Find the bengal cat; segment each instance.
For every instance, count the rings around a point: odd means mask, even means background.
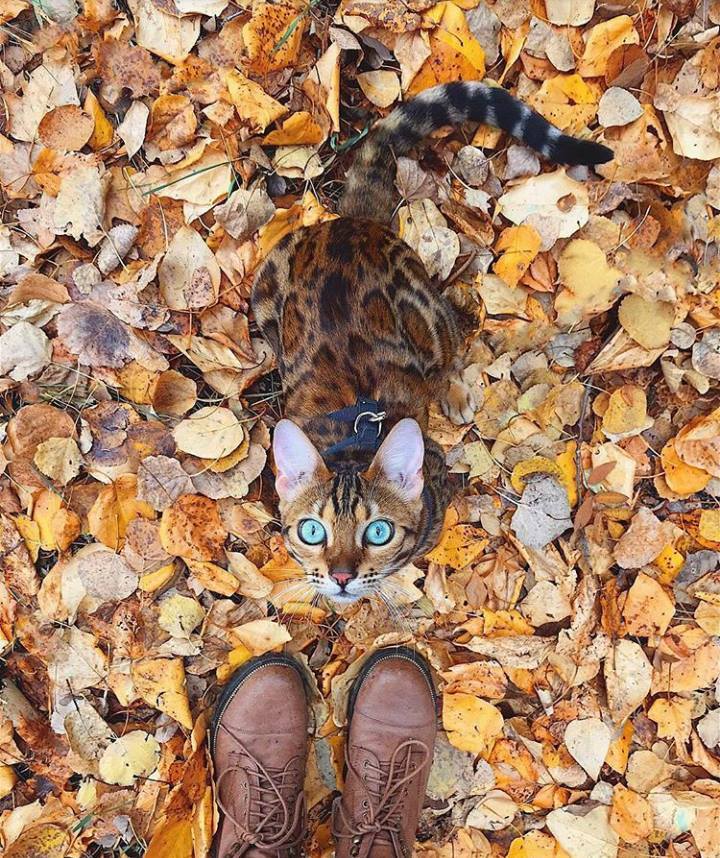
[[[387,578],[431,549],[437,542],[450,496],[447,468],[440,448],[426,437],[429,403],[443,400],[445,413],[456,423],[472,421],[475,405],[456,374],[463,335],[462,315],[430,279],[417,255],[385,225],[392,219],[395,156],[405,153],[436,129],[469,121],[497,125],[556,163],[594,165],[611,160],[613,152],[601,144],[568,137],[503,89],[476,81],[436,86],[397,108],[371,131],[348,174],[340,218],[303,229],[284,238],[269,255],[256,276],[251,300],[257,323],[276,353],[284,390],[286,416],[275,428],[273,447],[283,532],[288,551],[299,563],[318,592],[341,604],[393,586]]]

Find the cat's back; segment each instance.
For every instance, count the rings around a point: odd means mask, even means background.
[[[388,228],[372,221],[339,217],[293,233],[276,246],[256,276],[252,298],[256,320],[278,356],[284,387],[290,399],[299,387],[336,391],[338,399],[353,401],[359,394],[386,399],[385,384],[409,386],[419,393],[424,384],[445,371],[458,350],[459,337],[457,312],[428,277],[423,265],[411,248]],[[306,404],[311,410],[320,403]]]
[[[457,340],[455,311],[428,277],[420,260],[407,244],[386,227],[375,222],[346,218],[337,218],[293,233],[276,246],[256,277],[252,298],[253,310],[260,327],[270,333],[282,364],[288,365],[298,351],[325,342],[343,345],[360,353],[381,350],[384,358],[393,357],[386,352],[398,348],[412,352],[426,361],[428,369],[446,363],[456,351]]]

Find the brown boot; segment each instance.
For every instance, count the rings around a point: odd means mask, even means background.
[[[237,672],[218,700],[210,731],[210,748],[214,763],[217,803],[221,813],[221,822],[214,840],[213,858],[289,858],[299,854],[305,831],[305,812],[303,785],[307,753],[308,706],[301,669],[293,659],[280,654],[269,654],[250,661]]]
[[[436,733],[436,698],[429,667],[420,655],[405,647],[390,647],[376,652],[366,663],[354,683],[349,700],[349,726],[346,755],[347,771],[344,793],[334,806],[333,828],[336,839],[336,858],[408,858],[412,856],[416,830],[424,801]]]

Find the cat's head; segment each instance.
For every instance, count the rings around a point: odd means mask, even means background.
[[[422,433],[416,421],[406,417],[393,427],[364,472],[350,470],[334,472],[328,468],[308,436],[290,420],[281,420],[275,429],[273,449],[284,539],[289,552],[302,566],[308,579],[321,594],[337,602],[347,603],[380,590],[388,577],[412,561],[419,547],[423,505],[423,473],[424,445]]]

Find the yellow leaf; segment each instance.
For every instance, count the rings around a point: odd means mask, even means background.
[[[203,620],[205,616],[205,611],[195,599],[194,599],[175,592],[162,598],[158,616],[158,625],[174,638],[189,638],[191,634]]]
[[[654,701],[647,714],[649,718],[658,724],[658,738],[664,738],[673,739],[678,742],[684,742],[689,739],[692,726],[692,717],[695,704],[693,700],[677,697],[659,698]]]
[[[536,230],[529,226],[522,225],[507,228],[501,233],[495,246],[495,252],[503,254],[494,262],[493,271],[508,285],[515,287],[539,252],[541,241],[540,237]]]
[[[139,581],[138,588],[144,592],[153,592],[161,588],[172,578],[175,573],[175,567],[174,563],[170,563],[153,572],[141,576]]]
[[[564,478],[560,466],[553,460],[541,456],[537,456],[518,463],[514,468],[511,477],[511,484],[517,493],[522,493],[526,484],[526,478],[537,473],[548,474],[555,477],[560,481]]]
[[[556,295],[555,304],[559,323],[563,325],[573,324],[591,316],[595,316],[609,308],[617,297],[618,287],[623,272],[609,265],[605,253],[597,243],[586,239],[577,239],[569,242],[560,255],[558,266],[560,280],[565,288]]]
[[[507,858],[568,858],[568,854],[551,835],[539,830],[534,830],[521,837],[515,838],[510,845]]]
[[[87,144],[95,151],[100,150],[108,146],[112,143],[114,131],[111,123],[107,118],[92,90],[88,88],[84,104],[84,110],[94,119],[94,130]]]
[[[700,515],[698,532],[701,537],[712,542],[720,542],[720,509],[703,509]]]
[[[17,776],[14,769],[10,765],[0,764],[0,799],[3,799],[11,793],[17,781]]]
[[[610,395],[607,408],[603,416],[602,425],[603,432],[611,441],[616,441],[639,434],[644,431],[652,424],[651,420],[648,424],[647,411],[647,401],[645,391],[641,388],[632,384],[625,384]]]
[[[327,220],[333,219],[337,216],[328,212],[309,190],[303,197],[301,201],[294,203],[289,209],[277,209],[272,219],[260,229],[258,243],[258,251],[261,258],[266,257],[272,248],[284,237],[294,231]]]
[[[550,122],[570,134],[577,134],[594,119],[597,113],[599,101],[602,95],[602,88],[593,82],[589,83],[577,74],[559,75],[544,81],[540,89],[528,99],[529,104]]]
[[[70,836],[60,825],[50,824],[38,824],[23,830],[19,837],[4,851],[3,858],[65,858],[70,842]]]
[[[303,34],[309,17],[307,4],[303,2],[290,2],[261,2],[252,4],[252,18],[243,26],[242,33],[246,55],[243,59],[249,69],[260,76],[293,65],[297,59]]]
[[[15,520],[15,527],[22,537],[33,561],[36,562],[38,558],[41,546],[40,537],[40,527],[38,522],[24,515],[18,515]]]
[[[185,681],[185,673],[182,659],[148,658],[132,663],[131,676],[138,694],[150,705],[165,713],[187,729],[192,729],[192,716],[190,710]]]
[[[233,629],[232,634],[236,640],[251,651],[253,655],[261,655],[272,650],[275,650],[291,640],[291,636],[286,628],[280,623],[265,619],[261,619],[248,622]]]
[[[33,511],[33,519],[39,529],[38,534],[40,545],[43,549],[51,551],[58,550],[65,551],[80,534],[80,520],[76,513],[68,510],[64,507],[62,500],[58,495],[48,490],[43,490],[37,498]]]
[[[632,722],[628,719],[625,724],[621,734],[611,744],[605,760],[606,764],[618,773],[623,774],[626,770],[634,733],[634,728]]]
[[[99,760],[99,774],[105,782],[122,786],[132,786],[138,776],[144,778],[150,775],[156,768],[160,759],[160,745],[152,735],[144,731],[136,730],[128,733],[112,742],[105,750]]]
[[[502,735],[504,720],[499,710],[493,705],[473,695],[465,693],[457,693],[443,695],[443,726],[447,733],[449,741],[457,748],[487,757],[491,752],[496,740]]]
[[[97,539],[115,552],[122,548],[128,526],[135,518],[155,519],[156,515],[155,510],[147,503],[137,499],[137,476],[133,474],[123,474],[112,484],[102,488],[88,514],[89,531]]]
[[[645,842],[654,829],[652,806],[645,797],[627,788],[621,784],[617,784],[614,789],[610,819],[610,826],[625,842],[632,843]]]
[[[452,2],[441,2],[432,7],[424,16],[428,23],[436,25],[429,38],[431,53],[413,79],[407,91],[407,95],[414,95],[435,84],[463,80],[482,80],[485,74],[484,50],[470,30],[464,12]]]
[[[618,316],[619,322],[627,333],[638,343],[646,349],[664,348],[669,344],[671,330],[675,317],[674,305],[668,302],[656,301],[649,301],[637,294],[631,294],[624,297],[619,307]]]
[[[231,70],[226,74],[225,83],[231,100],[235,107],[239,117],[250,125],[251,130],[262,132],[271,123],[287,112],[287,108],[265,93],[261,86],[248,78],[237,70]]]
[[[687,464],[679,458],[674,443],[674,438],[666,443],[661,452],[661,462],[668,487],[674,492],[681,495],[689,495],[702,491],[712,479],[711,475],[702,469]]]
[[[235,670],[253,656],[252,651],[242,644],[240,644],[228,653],[227,662],[219,666],[216,671],[216,675],[219,683],[224,684],[230,679]]]
[[[470,525],[456,525],[444,531],[437,546],[425,556],[431,562],[449,565],[455,569],[463,569],[479,557],[488,543],[488,539],[483,538],[484,532]]]
[[[203,588],[225,596],[233,595],[238,590],[239,580],[233,573],[211,562],[187,559],[185,562],[194,577]]]
[[[558,455],[555,460],[561,472],[560,480],[564,486],[567,492],[570,505],[572,507],[576,506],[578,501],[577,484],[577,465],[576,461],[577,443],[574,441],[568,441],[564,452]]]
[[[671,545],[667,545],[653,561],[653,564],[660,570],[661,574],[659,580],[662,585],[669,586],[674,581],[684,564],[684,556]]]
[[[145,858],[192,858],[193,854],[192,829],[192,818],[184,819],[163,820],[155,831],[145,854]]]
[[[38,445],[33,460],[35,465],[40,471],[51,479],[64,486],[78,475],[82,461],[82,456],[75,440],[70,437],[52,437]]]
[[[325,134],[320,126],[308,111],[298,111],[283,121],[279,128],[268,133],[265,138],[265,144],[278,146],[283,145],[312,145],[321,143],[325,138]]]
[[[613,51],[624,44],[638,44],[640,40],[639,35],[634,27],[632,18],[626,15],[619,15],[592,27],[585,35],[585,50],[577,65],[577,72],[584,77],[597,77],[605,74],[609,58]]]
[[[162,547],[169,554],[193,560],[210,561],[222,556],[223,545],[227,536],[227,532],[220,518],[216,501],[200,495],[183,495],[162,513],[159,536]]]

